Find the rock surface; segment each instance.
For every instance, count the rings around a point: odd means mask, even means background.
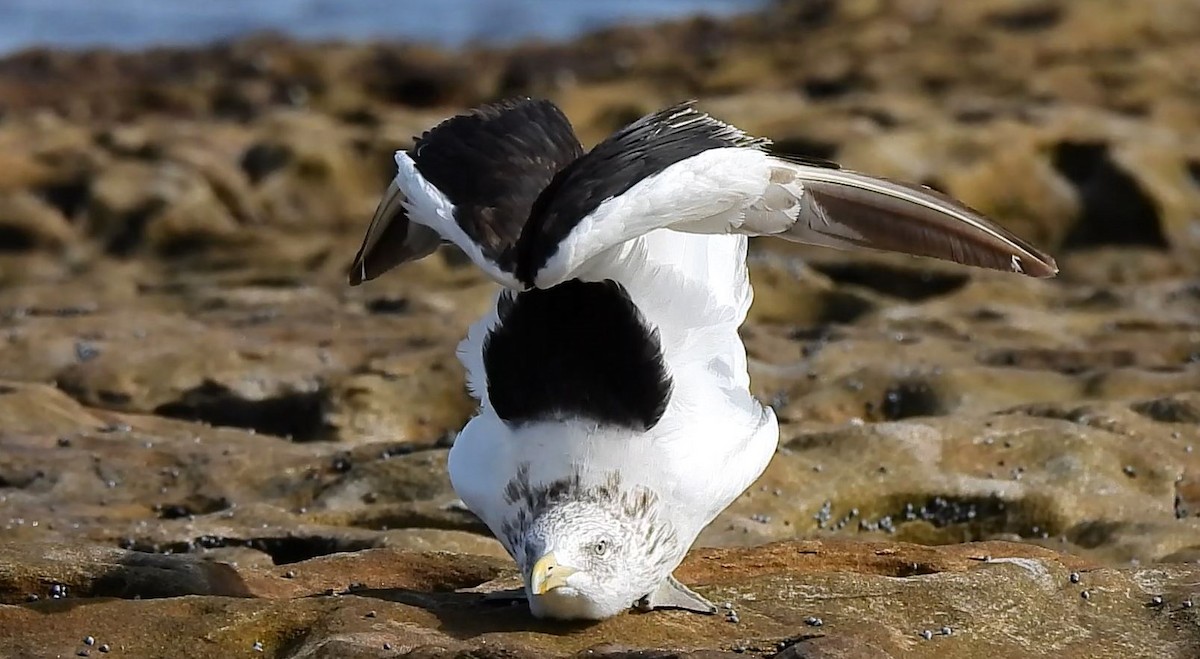
[[[21,656],[64,655],[99,644],[120,656],[210,657],[214,656],[327,657],[593,656],[606,657],[816,657],[1055,656],[1126,657],[1151,647],[1159,657],[1191,657],[1200,649],[1194,567],[1179,565],[1114,569],[1099,567],[1086,560],[1013,543],[993,542],[931,547],[901,543],[831,540],[782,542],[752,548],[697,551],[678,574],[724,608],[715,617],[673,612],[628,615],[586,626],[536,621],[523,607],[489,603],[482,593],[514,576],[504,561],[442,553],[417,553],[380,549],[317,558],[280,568],[234,567],[183,556],[161,556],[111,549],[72,550],[43,544],[1,545],[0,596],[50,586],[50,598],[0,609],[0,626],[13,631],[9,647]],[[672,650],[633,650],[629,638],[646,647]],[[75,597],[88,597],[88,606],[71,606]]]
[[[605,31],[572,43],[446,53],[405,45],[302,45],[262,36],[204,49],[140,53],[36,51],[0,61],[0,656],[476,657],[609,656],[652,657],[1197,657],[1200,631],[1192,601],[1200,573],[1200,114],[1200,84],[1188,62],[1200,61],[1200,8],[1177,0],[987,0],[965,3],[806,0],[777,3],[759,15]],[[745,330],[755,392],[775,407],[784,426],[780,450],[761,479],[708,529],[679,575],[737,615],[633,614],[585,628],[534,622],[525,610],[485,604],[478,593],[513,582],[504,550],[460,504],[445,478],[446,449],[472,409],[454,347],[495,290],[451,249],[358,288],[347,288],[343,274],[391,168],[391,152],[460,107],[516,93],[553,97],[589,143],[636,115],[684,97],[793,153],[836,158],[858,169],[935,185],[958,196],[1059,256],[1061,277],[1047,282],[911,259],[755,241],[751,251],[756,300]]]

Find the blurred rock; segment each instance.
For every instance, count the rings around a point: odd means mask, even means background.
[[[74,239],[74,229],[56,208],[27,192],[0,193],[0,252],[21,252],[41,249],[51,251],[60,250]]]

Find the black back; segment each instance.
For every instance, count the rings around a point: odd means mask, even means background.
[[[499,322],[484,340],[483,353],[490,402],[500,418],[511,424],[576,416],[602,423],[638,430],[649,430],[659,421],[670,399],[672,384],[663,356],[657,330],[650,329],[625,289],[615,281],[591,282],[570,280],[548,289],[534,289],[519,293],[506,292],[498,303]]]
[[[455,219],[466,235],[479,245],[483,254],[503,269],[512,270],[515,259],[514,246],[538,196],[558,172],[581,155],[583,150],[568,119],[552,102],[544,100],[512,99],[481,107],[446,120],[422,135],[409,152],[420,174],[448,198],[455,207]]]
[[[740,130],[701,113],[689,102],[672,106],[638,120],[615,133],[556,174],[537,199],[520,238],[519,253],[516,276],[530,286],[536,274],[557,251],[559,244],[583,218],[592,212],[605,200],[622,194],[643,180],[661,172],[673,165],[710,149],[726,147],[763,147],[768,141],[748,136]]]

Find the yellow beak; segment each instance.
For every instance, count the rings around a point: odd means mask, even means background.
[[[577,572],[575,569],[560,565],[557,561],[552,551],[538,559],[533,567],[530,578],[530,588],[532,593],[536,595],[542,595],[556,588],[566,585],[566,579]]]

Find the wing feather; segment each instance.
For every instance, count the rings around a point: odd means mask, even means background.
[[[706,234],[768,235],[821,246],[892,251],[1045,278],[1058,272],[1053,258],[959,201],[930,189],[841,169],[832,162],[769,153],[769,140],[753,137],[684,103],[640,118],[584,154],[565,116],[549,101],[522,100],[487,106],[448,120],[422,135],[410,153],[397,153],[398,174],[378,208],[349,275],[352,284],[370,279],[398,264],[430,253],[443,238],[456,244],[491,277],[511,288],[548,287],[571,278],[600,254],[659,229]]]
[[[518,99],[487,105],[443,121],[416,140],[412,150],[395,154],[398,172],[380,204],[349,275],[351,285],[370,279],[400,263],[426,255],[437,245],[430,232],[457,245],[490,276],[507,285],[516,285],[510,274],[515,266],[515,244],[537,198],[557,173],[582,154],[583,150],[566,116],[551,102],[542,100]]]
[[[411,222],[403,206],[405,198],[394,180],[379,203],[349,272],[349,284],[356,285],[374,278],[402,263],[419,259],[433,252],[443,240],[436,231],[418,223]]]
[[[779,236],[793,241],[838,248],[864,248],[902,253],[951,261],[966,265],[1021,273],[1036,277],[1050,277],[1058,272],[1053,258],[959,201],[929,188],[868,176],[848,170],[821,169],[799,165],[794,168],[802,190],[801,211],[794,225]]]
[[[1037,277],[1053,276],[1058,270],[1053,258],[957,200],[933,190],[846,170],[826,161],[776,156],[768,152],[768,141],[749,136],[686,105],[645,117],[565,168],[539,199],[519,241],[517,277],[528,285],[547,287],[570,278],[596,256],[626,241],[663,228],[692,233],[736,233],[775,236],[793,241],[839,248],[865,248],[936,258],[971,266],[1016,272]],[[658,166],[643,164],[614,171],[615,164],[645,160],[662,148]]]

